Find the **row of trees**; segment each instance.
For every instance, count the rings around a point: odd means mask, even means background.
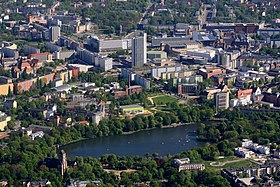
[[[92,138],[117,134],[130,131],[158,127],[180,121],[187,122],[198,122],[208,118],[206,114],[213,114],[212,109],[204,106],[199,108],[192,106],[187,107],[174,103],[168,106],[175,110],[168,115],[165,113],[157,113],[151,116],[138,116],[132,119],[126,118],[123,120],[117,119],[103,120],[97,127],[94,123],[87,126],[78,125],[68,128],[58,127],[53,129],[50,133],[45,134],[44,138],[40,138],[33,141],[27,136],[15,131],[10,138],[5,140],[1,140],[1,143],[7,143],[8,146],[3,147],[0,151],[0,179],[8,179],[10,183],[20,187],[22,181],[27,179],[36,180],[47,178],[52,181],[52,186],[64,186],[71,179],[76,178],[82,180],[100,180],[108,186],[120,184],[131,185],[136,182],[152,181],[153,186],[159,186],[165,179],[169,180],[167,186],[195,186],[209,184],[216,186],[229,186],[227,182],[221,177],[209,172],[179,172],[170,165],[170,157],[161,158],[153,157],[118,157],[114,155],[103,155],[100,159],[92,158],[75,158],[79,166],[69,169],[63,179],[59,174],[59,171],[55,169],[50,169],[43,165],[39,167],[38,163],[47,157],[56,157],[56,144],[63,145],[81,138]],[[39,108],[45,104],[43,100],[36,100],[29,102],[20,99],[18,109],[6,110],[11,114],[18,115],[22,122],[22,126],[28,126],[29,124],[39,122],[31,115],[27,117],[23,115],[27,110],[34,108]],[[122,173],[120,181],[115,175],[106,173],[102,168],[102,164],[108,164],[107,168],[116,169],[122,169],[131,168],[138,171],[131,173]],[[210,150],[206,150],[202,149],[185,152],[193,161],[199,161],[206,156],[202,155],[211,154],[212,148]]]
[[[271,142],[275,142],[279,143],[279,126],[278,122],[280,117],[278,113],[262,113],[258,114],[252,113],[245,114],[238,110],[221,112],[217,117],[228,119],[217,123],[205,123],[214,115],[213,103],[209,102],[202,106],[184,106],[173,103],[168,106],[173,109],[168,113],[157,113],[152,116],[138,116],[132,119],[127,118],[123,120],[118,119],[104,120],[97,126],[93,124],[86,126],[76,126],[68,128],[55,128],[50,134],[46,134],[44,138],[32,141],[26,136],[21,137],[20,133],[13,133],[10,138],[1,142],[10,144],[0,150],[0,178],[6,178],[13,182],[29,178],[36,180],[48,177],[54,184],[54,186],[60,186],[71,178],[78,178],[81,180],[92,180],[101,179],[105,183],[130,185],[135,182],[152,181],[155,186],[158,186],[164,179],[168,179],[168,186],[195,186],[200,185],[229,186],[227,182],[219,175],[206,171],[197,173],[195,172],[179,172],[170,166],[170,158],[145,157],[118,157],[114,155],[107,155],[103,156],[99,159],[91,158],[85,159],[77,157],[78,167],[69,169],[63,181],[58,175],[58,171],[49,169],[44,166],[38,167],[38,162],[47,157],[56,157],[55,144],[63,145],[74,140],[119,134],[126,131],[132,131],[164,125],[179,121],[186,122],[196,122],[200,123],[198,131],[199,135],[199,139],[212,142],[204,147],[184,152],[174,157],[189,157],[192,162],[206,160],[214,160],[220,155],[226,156],[233,155],[233,148],[239,144],[241,138],[250,138],[254,141],[263,144]],[[123,173],[120,181],[114,175],[106,173],[101,166],[101,164],[108,164],[107,168],[116,169],[124,169],[129,168],[136,169],[138,172],[128,173]],[[36,107],[43,103],[37,102]]]
[[[93,7],[88,7],[84,5],[75,9],[73,3],[76,1],[70,0],[68,1],[63,1],[59,7],[60,10],[68,10],[69,12],[76,13],[84,18],[90,18],[92,22],[96,24],[101,30],[108,34],[118,33],[122,30],[122,32],[127,33],[133,31],[137,28],[137,24],[141,17],[141,13],[143,13],[148,5],[148,0],[137,0],[122,2],[118,2],[113,0],[98,2],[97,1],[91,2]]]

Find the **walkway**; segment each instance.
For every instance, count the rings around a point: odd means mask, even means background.
[[[230,161],[220,162],[212,162],[211,161],[210,166],[216,167],[219,167],[224,166],[224,165],[238,162],[246,160],[249,160],[246,158],[241,158],[239,159]]]

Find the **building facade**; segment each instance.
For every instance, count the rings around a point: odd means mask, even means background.
[[[216,111],[225,110],[229,107],[229,92],[219,92],[217,93],[216,93],[215,97]]]
[[[147,62],[147,34],[145,33],[144,32],[143,36],[136,37],[132,39],[132,66],[141,67]]]
[[[49,28],[49,40],[52,42],[57,42],[60,36],[60,27],[56,26],[53,26]]]

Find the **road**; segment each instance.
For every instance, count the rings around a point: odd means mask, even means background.
[[[239,159],[230,161],[220,162],[211,162],[210,165],[214,167],[219,167],[223,166],[227,164],[234,163],[246,160],[249,160],[245,158],[241,158]]]
[[[144,19],[147,14],[153,5],[154,3],[151,2],[151,0],[149,1],[149,5],[147,7],[140,20],[138,23],[139,24],[143,24]]]
[[[147,14],[150,10],[151,8],[151,7],[155,4],[151,2],[151,0],[149,1],[149,5],[146,7],[145,11],[142,16],[138,23],[139,24],[144,24],[145,20],[145,18]],[[133,38],[135,34],[135,32],[132,32],[128,33],[125,37],[126,39],[131,38]]]
[[[203,8],[202,6],[199,10],[199,12],[198,21],[199,21],[201,26],[203,26],[206,22],[208,12],[205,7]],[[200,13],[201,11],[201,15]]]

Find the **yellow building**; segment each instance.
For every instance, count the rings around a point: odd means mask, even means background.
[[[4,130],[8,123],[11,119],[11,117],[6,115],[6,114],[0,111],[0,131],[4,131]]]
[[[66,71],[64,72],[60,72],[60,77],[64,83],[68,82],[68,80],[69,82],[72,77],[72,71]]]
[[[140,105],[126,105],[124,106],[120,106],[121,111],[124,113],[134,113],[132,114],[139,113],[143,113],[144,111],[144,107],[143,107]]]
[[[0,95],[8,95],[9,91],[9,88],[12,93],[13,91],[13,84],[3,84],[1,85],[0,86]]]

